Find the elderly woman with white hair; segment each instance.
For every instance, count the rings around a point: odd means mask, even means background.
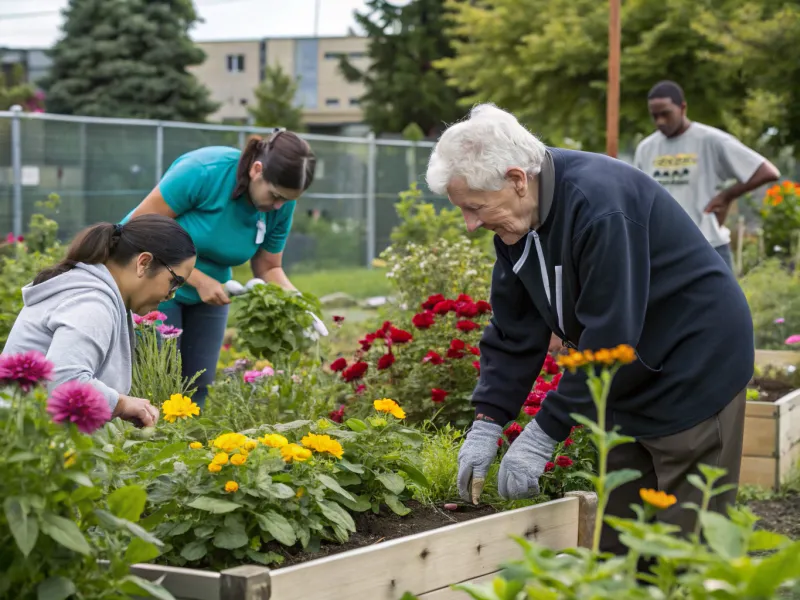
[[[702,463],[727,469],[723,482],[734,486],[711,500],[711,509],[723,512],[735,500],[741,460],[746,385],[752,376],[754,363],[753,328],[747,301],[729,269],[675,200],[656,182],[628,164],[602,155],[546,147],[510,114],[492,105],[475,106],[468,118],[444,131],[429,160],[427,185],[461,209],[468,231],[482,227],[495,232],[496,259],[491,284],[492,319],[482,336],[480,380],[474,391],[475,420],[460,451],[458,485],[463,500],[477,502],[489,469],[496,456],[503,425],[516,418],[542,366],[553,331],[570,347],[582,351],[628,345],[635,349],[636,361],[619,369],[608,398],[608,422],[636,440],[611,450],[609,470],[628,468],[640,471],[640,477],[613,491],[608,512],[623,517],[635,516],[629,505],[640,503],[639,488],[654,488],[677,496],[679,502],[700,502],[700,492],[685,480]],[[538,493],[538,481],[558,442],[565,440],[575,424],[572,413],[595,417],[585,375],[565,372],[556,391],[550,392],[536,417],[510,447],[500,465],[498,487],[503,497],[519,498]],[[696,514],[676,505],[660,514],[662,519],[691,532]],[[601,544],[605,551],[624,553],[615,531],[605,528]]]

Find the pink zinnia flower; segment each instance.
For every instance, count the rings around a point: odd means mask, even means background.
[[[790,336],[785,340],[785,344],[790,345],[792,345],[800,343],[800,335],[796,334],[791,336]]]
[[[148,313],[142,317],[143,321],[150,323],[153,323],[157,321],[162,321],[162,322],[167,320],[167,315],[161,312],[157,311],[153,311]]]
[[[783,318],[776,318],[774,321],[775,324],[783,324],[785,323],[785,319]]]
[[[0,379],[5,385],[16,382],[20,387],[26,393],[39,382],[52,379],[53,364],[46,359],[44,355],[36,351],[30,351],[25,353],[0,355]]]
[[[47,402],[47,410],[52,416],[54,422],[59,423],[67,421],[75,424],[80,431],[89,435],[98,429],[111,418],[111,410],[105,398],[101,392],[89,384],[76,381],[70,381],[59,386],[54,390]]]
[[[266,376],[262,371],[250,370],[244,373],[243,377],[244,383],[253,383],[258,380]]]
[[[177,338],[182,334],[183,330],[179,328],[170,325],[162,324],[157,327],[157,331],[161,334],[163,338],[168,339]]]
[[[140,325],[144,322],[144,318],[142,316],[135,314],[133,314],[132,319],[134,324],[136,325]]]

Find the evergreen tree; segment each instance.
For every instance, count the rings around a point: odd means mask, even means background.
[[[458,105],[459,94],[448,85],[444,75],[434,64],[437,60],[452,56],[453,52],[448,38],[442,29],[445,19],[444,0],[413,0],[404,6],[397,6],[388,0],[368,0],[366,13],[356,13],[355,17],[369,38],[368,54],[371,64],[366,70],[359,70],[344,56],[341,60],[341,71],[350,82],[362,82],[367,90],[361,99],[366,121],[376,133],[400,133],[409,125],[416,124],[429,136],[435,136],[448,124],[464,115],[464,109]]]
[[[191,0],[71,0],[64,13],[63,38],[57,42],[50,52],[53,62],[50,73],[42,83],[47,93],[47,107],[50,112],[83,115],[202,122],[218,107],[210,99],[208,90],[186,69],[204,62],[206,54],[189,39],[188,30],[199,19]]]
[[[292,131],[299,131],[303,128],[302,117],[302,108],[294,105],[294,101],[298,86],[297,80],[289,74],[283,71],[280,65],[266,67],[264,80],[255,90],[256,106],[247,110],[255,120],[255,125],[261,127],[283,127]]]

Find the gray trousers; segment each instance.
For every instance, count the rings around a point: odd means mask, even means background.
[[[671,507],[658,513],[658,520],[679,526],[684,534],[693,532],[696,521],[696,512],[680,507],[682,503],[691,502],[701,506],[702,492],[687,481],[687,475],[698,472],[697,465],[702,464],[727,469],[726,475],[715,483],[715,487],[733,483],[737,488],[713,497],[709,509],[724,514],[728,505],[735,505],[739,481],[743,441],[746,394],[744,389],[719,413],[691,428],[673,435],[641,440],[615,447],[609,454],[608,472],[625,468],[635,469],[642,473],[642,477],[613,490],[609,499],[607,514],[624,518],[636,519],[630,504],[642,505],[639,490],[645,488],[660,490],[676,496],[677,502]],[[627,549],[619,540],[616,530],[604,523],[601,538],[601,550],[620,555],[627,554]]]

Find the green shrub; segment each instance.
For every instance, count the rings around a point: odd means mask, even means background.
[[[789,336],[800,332],[800,278],[783,267],[779,259],[772,257],[753,269],[739,281],[749,302],[755,330],[755,342],[758,349],[787,349],[785,341]]]

